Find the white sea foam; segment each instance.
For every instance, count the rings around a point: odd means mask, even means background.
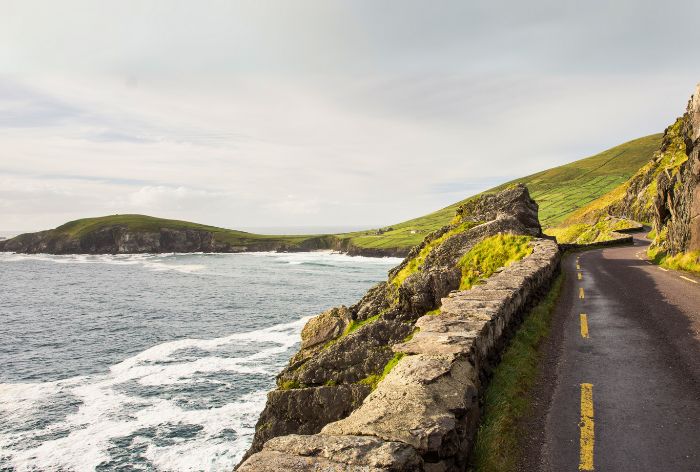
[[[120,387],[134,381],[143,386],[163,386],[202,381],[201,374],[215,372],[255,373],[269,375],[271,380],[280,366],[275,364],[278,355],[293,347],[299,338],[299,332],[308,318],[246,333],[238,333],[215,339],[186,339],[168,342],[152,347],[111,367],[107,374],[77,377],[61,381],[30,384],[0,384],[0,412],[9,423],[19,426],[28,423],[41,405],[69,395],[81,402],[76,410],[65,417],[42,428],[27,431],[14,429],[0,432],[0,457],[7,457],[17,471],[41,470],[50,471],[66,470],[89,471],[110,458],[109,451],[111,440],[130,436],[146,428],[155,428],[170,425],[193,425],[202,429],[192,438],[182,438],[170,445],[158,445],[146,437],[134,438],[135,442],[142,441],[146,446],[145,457],[160,470],[229,470],[235,465],[251,442],[256,418],[264,405],[266,391],[260,390],[241,396],[237,400],[216,408],[198,409],[184,409],[173,399],[137,396]],[[214,349],[265,342],[261,349],[247,356],[230,358],[207,354]],[[205,354],[196,359],[180,360],[172,356],[182,349],[197,349]],[[70,434],[36,444],[33,438],[65,430]],[[226,439],[225,431],[235,431],[235,437]]]
[[[157,271],[175,271],[183,273],[190,273],[199,272],[204,270],[208,267],[203,264],[189,264],[175,263],[171,262],[173,254],[147,254],[91,255],[78,254],[72,255],[28,254],[4,253],[0,253],[0,261],[11,262],[18,262],[26,260],[36,260],[61,264],[95,264],[118,265],[142,265],[146,270]]]
[[[292,252],[288,253],[268,252],[247,253],[257,257],[273,258],[291,265],[312,264],[319,264],[324,263],[334,265],[386,265],[389,263],[399,264],[403,259],[402,258],[390,257],[381,257],[383,258],[360,256],[350,256],[346,254],[330,251],[314,251],[312,252]]]
[[[198,256],[239,257],[244,256],[261,257],[276,260],[291,265],[324,265],[342,267],[353,266],[399,264],[402,258],[388,257],[380,258],[360,256],[350,256],[345,254],[329,251],[315,251],[313,252],[295,252],[291,253],[261,252],[231,254],[221,253],[196,253],[122,254],[113,255],[109,254],[93,255],[78,254],[64,255],[0,253],[0,261],[11,262],[17,262],[25,260],[36,260],[61,264],[96,264],[119,265],[140,265],[150,271],[174,271],[184,273],[197,273],[207,270],[208,266],[200,260],[196,263],[182,263],[182,256]]]

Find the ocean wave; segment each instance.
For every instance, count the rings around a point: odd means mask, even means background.
[[[0,262],[20,262],[28,260],[50,262],[60,264],[101,264],[122,266],[129,265],[139,265],[150,271],[174,271],[187,274],[203,272],[210,268],[207,260],[209,256],[224,257],[237,257],[246,256],[270,258],[277,262],[290,265],[300,265],[322,267],[347,267],[356,266],[360,267],[369,265],[390,266],[399,264],[403,259],[394,257],[386,257],[380,258],[361,256],[355,256],[329,251],[282,253],[274,252],[228,253],[170,253],[148,254],[102,254],[96,255],[78,254],[62,255],[38,254],[0,253]],[[183,258],[192,258],[196,255],[194,263],[183,263]]]
[[[274,376],[285,361],[289,350],[296,346],[301,329],[308,318],[245,333],[237,333],[214,339],[184,339],[156,345],[111,367],[106,374],[80,377],[46,383],[0,384],[0,416],[6,425],[17,426],[32,424],[38,426],[32,429],[9,427],[0,432],[0,467],[5,459],[18,471],[40,470],[53,471],[64,470],[87,471],[106,464],[120,465],[115,443],[120,446],[128,465],[163,470],[216,470],[231,469],[240,459],[252,440],[255,422],[264,405],[267,391],[274,383]],[[184,387],[183,392],[187,395],[187,386],[209,382],[216,386],[226,382],[210,378],[211,373],[233,372],[247,375],[254,373],[265,378],[265,388],[252,386],[252,391],[237,396],[221,406],[195,409],[185,408],[174,398],[156,395],[144,396],[122,387],[134,382],[143,387],[163,387],[176,384]],[[70,404],[78,407],[66,410],[64,415],[49,422],[43,417],[42,405],[57,404],[67,397],[77,399]],[[223,357],[216,351],[231,345],[264,344],[262,349],[242,357]],[[172,428],[192,432],[183,438],[172,441]],[[195,359],[183,360],[176,355],[186,349],[198,354]]]

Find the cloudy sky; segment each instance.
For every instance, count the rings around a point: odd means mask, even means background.
[[[590,155],[621,142],[660,131],[681,113],[700,76],[697,62],[699,1],[442,1],[382,0],[176,1],[0,1],[0,230],[43,230],[72,219],[116,213],[141,213],[237,228],[297,226],[373,226],[389,224],[429,212],[501,182]]]

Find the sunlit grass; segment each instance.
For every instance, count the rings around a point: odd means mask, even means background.
[[[674,255],[668,255],[653,247],[648,250],[648,257],[655,263],[669,269],[676,270],[686,271],[700,274],[700,251],[693,251],[681,253]]]
[[[478,243],[463,256],[459,262],[459,266],[462,270],[462,278],[459,289],[467,290],[480,281],[489,277],[501,268],[507,267],[513,263],[522,259],[532,253],[533,249],[530,244],[532,237],[507,234],[497,234]]]

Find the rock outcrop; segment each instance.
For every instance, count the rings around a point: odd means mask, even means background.
[[[652,247],[656,253],[673,254],[700,250],[700,131],[700,83],[688,103],[685,113],[664,131],[661,146],[652,159],[628,181],[608,194],[581,209],[566,222],[572,224],[581,223],[594,226],[614,216],[653,225],[655,235]]]
[[[674,254],[681,252],[700,250],[700,165],[700,83],[687,105],[686,112],[665,130],[661,146],[654,159],[645,166],[626,184],[621,198],[605,209],[606,213],[652,224],[656,234],[654,245],[663,252]]]
[[[188,252],[234,253],[243,252],[275,251],[280,252],[298,252],[320,250],[334,250],[357,256],[382,257],[405,257],[410,248],[401,247],[385,248],[366,248],[353,245],[351,238],[332,235],[281,237],[253,235],[248,233],[177,227],[171,227],[166,225],[153,229],[134,229],[125,224],[105,224],[91,230],[74,234],[61,228],[33,233],[26,233],[13,238],[0,240],[0,251],[34,254],[38,253],[61,254],[115,254]],[[230,233],[236,233],[231,238]]]
[[[309,237],[292,245],[280,239],[248,239],[242,237],[232,242],[219,238],[216,232],[198,229],[190,229],[163,227],[153,230],[134,230],[125,225],[118,224],[105,226],[79,235],[73,235],[58,229],[24,234],[0,242],[0,251],[8,251],[22,253],[77,254],[114,254],[188,252],[221,252],[226,253],[264,251],[305,251],[334,248],[339,243],[334,236],[323,236]]]
[[[255,439],[240,471],[291,470],[458,470],[465,465],[479,417],[479,397],[486,379],[515,324],[547,287],[558,266],[559,250],[555,242],[541,238],[536,206],[524,186],[515,186],[495,195],[485,196],[464,204],[452,224],[426,237],[400,265],[390,271],[389,280],[374,287],[354,306],[334,308],[311,320],[302,332],[302,347],[278,377],[278,390],[271,392],[256,428]],[[502,233],[530,236],[532,253],[469,290],[459,290],[463,269],[459,262],[476,244]]]

